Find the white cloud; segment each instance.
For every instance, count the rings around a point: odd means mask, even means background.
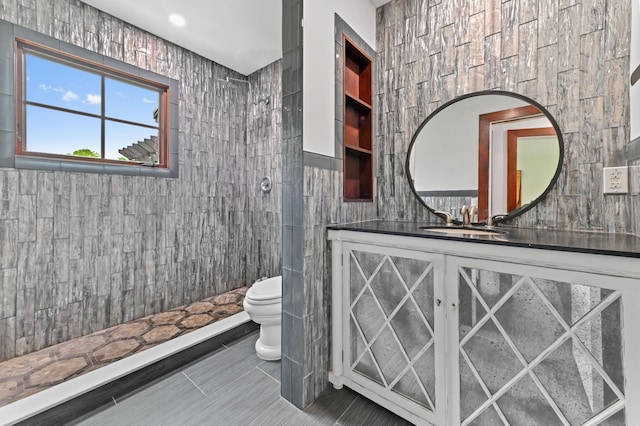
[[[151,104],[156,103],[152,100],[148,99],[145,97],[143,99],[144,104],[145,103]]]
[[[75,101],[79,99],[79,96],[73,92],[71,91],[66,91],[62,97],[62,100],[67,102],[71,101]]]
[[[97,94],[87,94],[86,97],[86,103],[91,104],[97,104],[101,103],[101,95]]]
[[[53,86],[42,84],[41,83],[38,87],[45,92],[51,92],[51,91],[60,93],[64,93],[65,91],[63,88],[59,87],[54,88]]]

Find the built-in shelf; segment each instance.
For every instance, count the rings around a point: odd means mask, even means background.
[[[368,56],[353,42],[345,37],[344,42],[344,132],[343,136],[344,146],[344,185],[343,196],[345,201],[373,201],[373,132],[372,119],[373,115],[372,100],[372,59]]]

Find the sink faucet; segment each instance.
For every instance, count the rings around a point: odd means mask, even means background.
[[[463,222],[463,226],[471,226],[473,220],[477,213],[477,207],[473,205],[470,209],[465,205],[463,205],[460,209],[460,213],[462,216]]]
[[[435,214],[440,216],[444,218],[446,226],[453,226],[453,220],[454,222],[453,216],[451,213],[444,211],[434,211]]]
[[[503,214],[496,214],[489,217],[486,223],[486,227],[489,228],[494,228],[496,224],[497,221],[500,221],[506,218],[507,214]]]

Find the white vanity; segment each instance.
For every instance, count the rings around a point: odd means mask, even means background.
[[[507,233],[485,236],[445,235],[422,230],[416,223],[375,221],[329,227],[332,263],[332,321],[330,382],[336,387],[346,386],[416,424],[459,425],[533,424],[538,425],[640,425],[640,339],[636,328],[640,321],[640,240],[634,236],[510,229]]]

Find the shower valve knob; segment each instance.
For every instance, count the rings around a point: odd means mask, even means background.
[[[266,176],[262,179],[262,180],[260,184],[260,188],[263,193],[267,193],[271,191],[272,187],[272,181],[270,177]]]

